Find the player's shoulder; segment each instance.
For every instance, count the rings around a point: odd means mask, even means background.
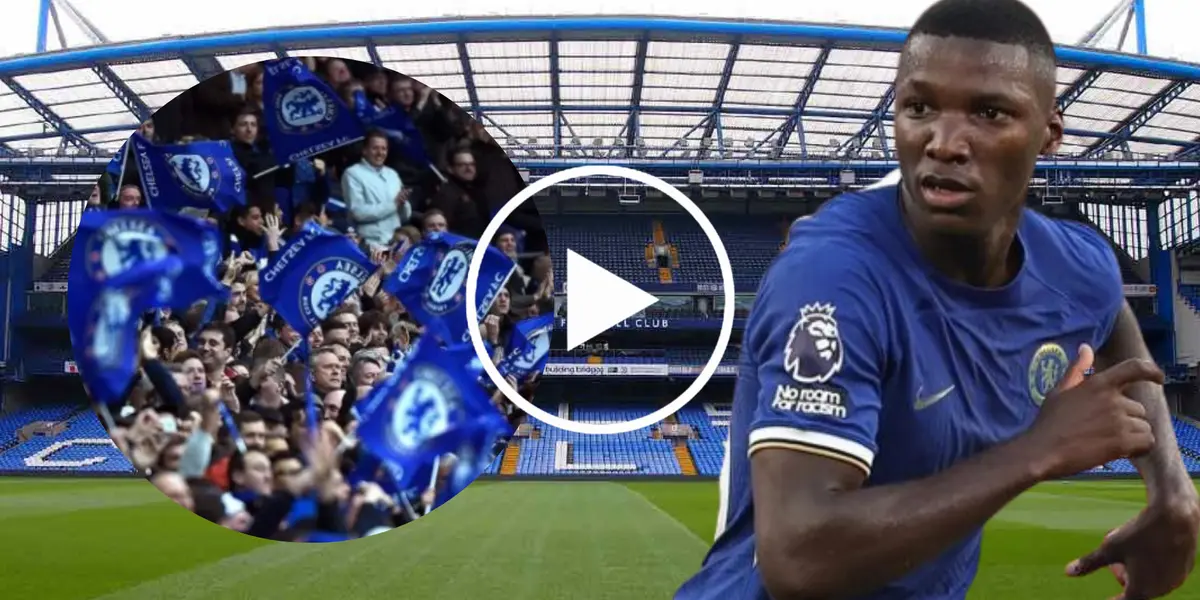
[[[1124,303],[1123,278],[1117,257],[1108,238],[1091,225],[1066,219],[1058,219],[1029,210],[1022,228],[1024,242],[1028,244],[1027,253],[1031,258],[1033,275],[1047,288],[1069,305],[1106,319]]]
[[[893,281],[897,270],[894,259],[878,241],[883,237],[877,225],[869,221],[880,219],[864,204],[877,199],[857,193],[848,193],[830,200],[815,213],[797,220],[792,226],[788,244],[773,261],[760,283],[756,303],[794,314],[798,308],[809,304],[837,306],[841,310],[866,317],[882,310],[889,302],[889,289],[896,287]]]
[[[1110,241],[1096,228],[1089,224],[1068,219],[1055,218],[1027,208],[1025,216],[1024,240],[1032,246],[1030,250],[1038,262],[1039,269],[1052,272],[1056,275],[1084,279],[1094,282],[1104,278],[1120,278],[1120,268]]]
[[[889,229],[900,224],[889,222],[880,208],[895,200],[896,187],[848,191],[827,201],[815,213],[798,218],[790,227],[787,243],[770,269],[774,271],[827,276],[843,274],[851,276],[882,275],[892,271],[885,266],[894,255],[883,242],[891,237]]]

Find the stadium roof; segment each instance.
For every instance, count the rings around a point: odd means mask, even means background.
[[[283,56],[325,55],[368,61],[419,79],[476,115],[517,160],[630,158],[690,160],[792,160],[812,158],[890,159],[892,81],[904,30],[850,26],[652,17],[603,17],[457,19],[318,25],[127,42],[0,59],[0,144],[17,153],[71,155],[112,154],[142,119],[203,78],[248,63]],[[1062,154],[1077,159],[1180,160],[1200,157],[1200,65],[1073,47],[1060,47],[1059,102],[1066,114],[1068,130]]]

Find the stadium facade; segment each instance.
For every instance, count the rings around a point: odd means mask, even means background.
[[[7,283],[3,337],[4,417],[0,418],[0,471],[125,473],[129,468],[85,407],[66,332],[66,276],[74,229],[93,184],[127,136],[159,108],[197,82],[241,65],[284,56],[333,56],[369,62],[417,78],[467,110],[499,141],[528,182],[579,164],[616,164],[649,172],[681,188],[715,221],[733,260],[740,326],[761,275],[779,247],[785,226],[842,190],[872,183],[897,167],[891,146],[894,73],[903,30],[819,24],[606,16],[456,19],[321,25],[114,43],[93,29],[95,46],[0,59],[0,268]],[[1080,47],[1061,47],[1057,100],[1069,127],[1061,152],[1038,163],[1029,204],[1054,216],[1091,223],[1109,237],[1124,269],[1126,288],[1156,356],[1172,377],[1169,392],[1188,466],[1200,473],[1200,433],[1185,416],[1200,415],[1200,198],[1200,65]],[[541,407],[574,420],[615,421],[645,414],[681,391],[707,360],[719,325],[723,291],[714,253],[696,224],[660,193],[599,176],[562,185],[538,197],[562,288],[567,246],[662,298],[660,305],[612,330],[581,351],[553,353],[535,400]],[[715,477],[721,466],[735,366],[732,347],[705,393],[676,416],[655,427],[600,439],[527,422],[489,472],[498,476]],[[1132,464],[1118,460],[1101,472],[1133,474]],[[43,47],[51,21],[44,15],[39,27]]]

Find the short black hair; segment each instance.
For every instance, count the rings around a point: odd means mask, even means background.
[[[248,424],[251,424],[259,422],[265,422],[265,420],[259,413],[254,410],[247,409],[239,412],[236,418],[236,422],[239,428]]]
[[[210,332],[214,332],[221,336],[226,349],[232,351],[234,350],[237,343],[237,336],[232,327],[226,324],[213,322],[206,325],[201,329],[200,333]]]
[[[362,143],[365,148],[369,143],[372,138],[376,138],[381,139],[388,143],[389,139],[388,136],[382,129],[374,128],[366,130]]]
[[[1028,50],[1039,70],[1045,68],[1053,83],[1056,64],[1054,45],[1050,35],[1043,22],[1033,10],[1019,0],[941,0],[925,11],[911,28],[905,46],[915,38],[923,35],[939,37],[956,37],[995,43],[1020,46]]]

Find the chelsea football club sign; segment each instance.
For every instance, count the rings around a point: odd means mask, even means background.
[[[119,217],[108,220],[88,241],[85,254],[86,273],[91,281],[102,282],[139,265],[163,259],[175,245],[166,229],[151,220],[135,217]]]
[[[275,106],[276,116],[281,127],[285,132],[293,134],[307,134],[328,127],[334,120],[337,114],[337,107],[331,102],[315,87],[311,85],[284,86],[275,96],[276,102]]]
[[[194,153],[178,154],[166,153],[164,157],[171,168],[171,175],[180,190],[194,199],[210,201],[216,203],[216,197],[222,188],[222,170],[226,171],[233,176],[233,187],[235,194],[243,194],[243,170],[232,156],[206,156]]]
[[[445,372],[433,365],[421,364],[413,368],[412,379],[404,386],[395,402],[390,433],[391,441],[395,447],[411,452],[421,447],[425,442],[442,434],[450,427],[453,408],[462,404],[456,385]]]
[[[353,291],[357,289],[370,277],[370,273],[358,263],[342,258],[328,258],[313,265],[305,275],[301,292],[299,296],[301,313],[308,322],[318,323],[323,320],[339,306]]]
[[[442,255],[434,275],[425,289],[422,298],[424,308],[430,313],[436,315],[444,315],[460,306],[465,296],[465,284],[475,244],[463,242],[453,245]]]

